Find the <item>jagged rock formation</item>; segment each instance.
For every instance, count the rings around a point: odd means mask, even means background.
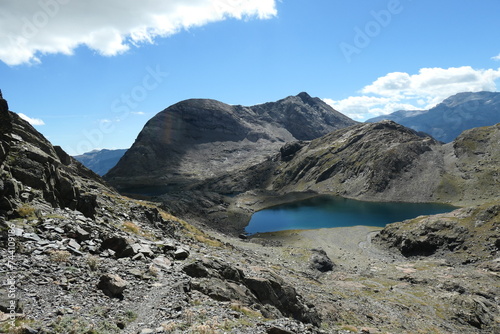
[[[262,162],[267,156],[275,154],[285,143],[298,140],[311,140],[334,130],[357,123],[334,110],[320,99],[310,97],[306,92],[295,96],[291,96],[279,101],[249,107],[228,105],[214,100],[194,99],[180,102],[164,110],[148,121],[134,143],[117,165],[104,177],[112,184],[120,189],[145,187],[164,188],[170,190],[185,189],[196,183]]]
[[[377,117],[368,120],[367,122],[377,122],[383,120],[391,120],[415,130],[424,132],[429,134],[438,140],[445,142],[451,142],[464,131],[475,127],[490,126],[500,122],[500,92],[466,92],[457,94],[448,98],[433,108],[426,110],[397,111],[391,114]]]
[[[74,158],[88,168],[100,176],[102,176],[107,173],[110,169],[114,167],[125,153],[128,149],[120,149],[112,150],[105,149],[101,150],[96,150],[72,157]]]
[[[60,147],[54,147],[27,122],[23,120],[16,114],[9,111],[5,100],[0,100],[2,104],[0,115],[1,136],[0,141],[0,215],[11,217],[15,213],[15,209],[25,202],[36,200],[50,203],[53,207],[68,208],[80,211],[90,218],[94,215],[97,206],[96,193],[104,189],[109,190],[105,185],[98,180],[98,176],[67,155]]]
[[[192,285],[193,289],[200,291],[217,300],[225,301],[238,300],[242,302],[253,304],[257,302],[261,304],[260,310],[265,316],[273,317],[281,313],[307,323],[312,323],[317,326],[320,325],[320,320],[318,315],[315,310],[310,310],[304,303],[298,295],[295,289],[281,278],[272,272],[264,269],[252,272],[251,276],[245,274],[243,270],[233,267],[222,261],[203,258],[203,259],[192,262],[183,267],[183,271],[188,275],[194,278]]]

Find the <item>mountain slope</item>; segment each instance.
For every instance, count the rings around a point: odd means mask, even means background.
[[[220,193],[240,193],[252,190],[272,191],[277,195],[284,195],[299,192],[311,192],[321,194],[333,194],[356,199],[368,200],[453,203],[459,205],[480,204],[500,198],[500,148],[498,144],[500,140],[500,124],[466,131],[452,143],[444,144],[422,134],[391,121],[360,124],[333,132],[310,142],[296,142],[285,145],[276,156],[260,164],[241,171],[210,180],[200,188]]]
[[[180,102],[164,110],[148,121],[134,143],[117,165],[104,177],[111,183],[121,189],[132,187],[136,188],[146,186],[159,188],[167,186],[171,189],[186,188],[201,181],[262,162],[267,156],[275,154],[284,143],[297,140],[310,140],[337,129],[356,124],[356,122],[337,112],[318,98],[311,98],[306,92],[274,102],[249,107],[228,105],[214,100],[194,99]]]
[[[428,110],[408,111],[398,111],[388,115],[381,116],[367,120],[367,122],[377,122],[383,120],[392,120],[398,123],[411,128],[417,131],[421,131],[429,134],[438,140],[445,142],[451,142],[461,133],[466,130],[472,128],[493,125],[500,122],[500,93],[496,92],[479,92],[471,93],[467,92],[457,94],[448,98],[435,107]]]
[[[120,149],[112,150],[105,149],[101,150],[96,150],[72,157],[74,158],[85,166],[93,171],[97,174],[101,176],[107,173],[110,169],[114,167],[125,153],[128,149]]]

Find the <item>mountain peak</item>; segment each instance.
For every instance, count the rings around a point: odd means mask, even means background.
[[[1,89],[0,92],[0,112],[7,112],[9,109],[7,101],[3,97]]]
[[[306,92],[302,92],[298,94],[297,97],[299,97],[303,100],[309,100],[313,98]]]
[[[105,177],[112,183],[121,188],[139,185],[158,185],[158,179],[163,180],[170,187],[181,187],[213,177],[219,176],[233,170],[261,162],[277,152],[284,143],[300,140],[312,140],[335,130],[358,123],[337,112],[317,98],[312,98],[304,92],[296,96],[290,96],[281,100],[252,106],[229,105],[215,100],[201,99],[186,100],[169,107],[149,120],[132,147],[119,162]]]

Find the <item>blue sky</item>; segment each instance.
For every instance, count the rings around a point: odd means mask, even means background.
[[[500,80],[500,2],[496,0],[469,1],[391,0],[284,0],[280,1],[264,0],[146,0],[3,0],[0,4],[0,87],[12,110],[25,115],[53,144],[61,146],[72,155],[98,148],[129,148],[147,121],[158,112],[179,101],[190,98],[212,98],[231,104],[251,105],[276,100],[305,91],[326,101],[338,110],[355,119],[362,120],[401,109],[427,108],[458,92],[487,90],[496,91]]]

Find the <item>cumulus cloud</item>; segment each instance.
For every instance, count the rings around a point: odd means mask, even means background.
[[[32,118],[22,113],[18,113],[18,114],[22,119],[26,121],[32,125],[37,126],[45,125],[44,121],[40,119],[34,118]]]
[[[492,57],[492,60],[500,61],[500,53],[499,55]]]
[[[271,18],[277,14],[275,0],[170,0],[166,1],[148,0],[141,1],[133,0],[43,0],[34,1],[2,0],[0,4],[0,60],[9,65],[40,62],[40,55],[54,53],[71,54],[76,47],[84,45],[106,56],[113,56],[125,52],[132,46],[138,46],[143,43],[153,43],[155,38],[168,36],[177,33],[181,30],[231,18],[242,19],[256,18],[261,19]]]
[[[361,96],[353,96],[346,99],[335,101],[331,99],[324,99],[334,108],[357,120],[365,120],[369,118],[390,113],[399,110],[414,110],[431,108],[445,99],[460,92],[496,91],[496,80],[500,78],[500,69],[474,69],[468,66],[453,68],[423,68],[416,74],[410,74],[402,72],[393,72],[377,79],[360,90]]]

